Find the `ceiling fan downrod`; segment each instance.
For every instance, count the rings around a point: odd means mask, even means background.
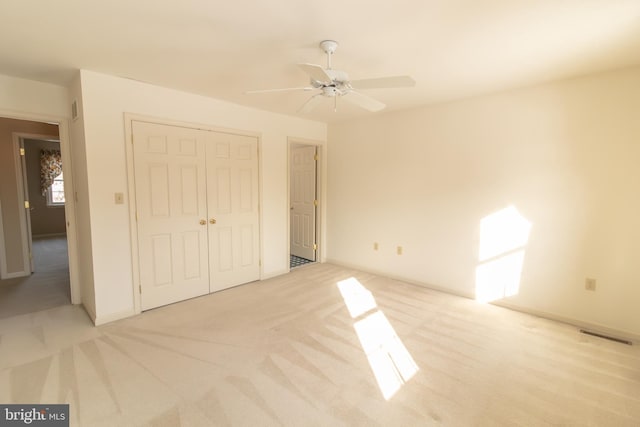
[[[327,55],[327,69],[330,70],[332,69],[331,64],[331,59],[332,55],[336,50],[338,46],[338,42],[337,42],[333,40],[325,40],[320,43],[320,47]]]

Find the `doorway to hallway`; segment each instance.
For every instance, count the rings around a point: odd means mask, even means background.
[[[306,264],[315,262],[317,258],[318,244],[317,220],[319,203],[318,199],[317,170],[318,159],[317,146],[313,145],[297,143],[291,143],[289,149],[290,185],[290,268],[295,268]]]

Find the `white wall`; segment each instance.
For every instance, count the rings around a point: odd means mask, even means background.
[[[91,236],[92,232],[91,223],[91,214],[89,201],[91,195],[89,190],[85,132],[84,127],[83,101],[80,72],[69,86],[69,99],[77,101],[78,117],[70,122],[70,138],[72,142],[71,147],[73,162],[74,193],[77,222],[78,266],[79,286],[81,290],[82,303],[86,310],[92,318],[96,319],[96,308],[93,267],[93,246]]]
[[[260,111],[213,99],[83,70],[80,74],[86,151],[87,178],[91,221],[91,233],[96,312],[96,322],[101,323],[131,314],[133,309],[132,263],[130,243],[129,206],[114,204],[114,192],[123,192],[128,201],[124,117],[124,112],[211,126],[261,133],[262,225],[263,278],[288,271],[287,176],[287,136],[326,141],[326,124]]]
[[[630,69],[409,111],[372,116],[366,119],[329,125],[327,259],[474,297],[481,219],[512,204],[532,225],[524,259],[518,294],[502,301],[527,310],[640,337],[640,267],[640,69]],[[597,279],[596,293],[584,290],[586,277]],[[404,255],[396,255],[397,245],[403,246]],[[380,243],[380,250],[373,251],[373,241]]]
[[[29,113],[30,116],[34,114],[55,117],[68,117],[67,93],[67,89],[63,87],[55,85],[2,75],[0,75],[0,110],[12,111],[22,113]]]

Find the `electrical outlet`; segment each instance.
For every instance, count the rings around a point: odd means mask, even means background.
[[[373,248],[376,252],[379,248],[379,246],[378,242],[374,242],[373,244]]]
[[[585,281],[585,289],[589,291],[595,291],[596,289],[596,279],[590,278],[586,278]]]
[[[402,255],[403,254],[403,250],[402,246],[397,246],[397,253],[398,255]]]

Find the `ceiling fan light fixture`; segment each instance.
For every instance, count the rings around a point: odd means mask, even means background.
[[[329,97],[335,97],[341,93],[335,88],[337,87],[333,86],[325,86],[322,88],[322,92],[324,96]]]

